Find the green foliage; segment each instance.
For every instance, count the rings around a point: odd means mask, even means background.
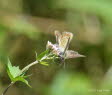
[[[25,78],[29,77],[27,76],[25,76],[25,72],[32,66],[38,63],[42,64],[43,65],[48,66],[49,65],[47,60],[52,60],[55,58],[53,56],[55,55],[51,55],[53,54],[49,52],[51,51],[47,50],[43,52],[39,55],[38,57],[36,52],[36,60],[38,60],[28,65],[21,70],[20,71],[19,66],[12,66],[11,62],[9,61],[11,60],[8,60],[7,67],[7,72],[12,82],[15,82],[20,81],[26,84],[30,87],[31,87],[28,83],[28,82]]]
[[[47,51],[42,52],[38,57],[36,53],[36,60],[40,62],[39,63],[46,66],[50,65],[46,63],[49,63],[42,60],[44,60],[48,57],[49,51],[50,50],[45,50]]]
[[[49,66],[48,62],[41,61],[40,64],[47,66]]]
[[[25,79],[26,77],[25,75],[24,77],[22,70],[19,69],[19,66],[15,67],[17,66],[12,66],[11,62],[10,61],[9,59],[8,61],[7,68],[7,72],[12,82],[15,82],[20,81],[26,84],[30,87],[32,87],[27,83],[29,82]]]
[[[37,57],[36,59],[39,61],[44,60],[47,56],[49,54],[49,50],[47,50],[43,52],[38,56]]]
[[[24,77],[25,76],[19,76],[14,79],[16,81],[14,82],[20,81],[24,83],[30,87],[31,87],[28,82]]]
[[[38,56],[36,56],[37,62],[38,60],[40,64],[47,66],[50,65],[47,63],[52,63],[56,57],[54,54],[53,54],[48,50],[46,50],[43,52]],[[37,54],[36,53],[36,55],[37,55]]]
[[[36,52],[36,60],[38,61],[49,60],[53,60],[58,58],[58,56],[53,53],[51,52],[53,51],[51,51],[48,49],[43,52],[42,52],[38,57]]]

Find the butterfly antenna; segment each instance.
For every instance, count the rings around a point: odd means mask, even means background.
[[[69,36],[67,43],[67,44],[64,50],[63,55],[65,55],[66,50],[67,50],[70,43],[70,38]]]

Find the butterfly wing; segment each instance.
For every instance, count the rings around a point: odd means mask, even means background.
[[[66,53],[66,59],[73,58],[81,57],[85,57],[86,56],[82,55],[75,51],[71,50],[67,50]]]
[[[65,50],[65,49],[68,49],[69,44],[73,37],[73,34],[69,32],[63,32],[61,36],[59,36],[59,46],[62,50],[63,53]],[[66,47],[67,47],[68,48],[66,48]]]
[[[57,55],[59,55],[60,51],[59,52],[59,48],[56,44],[52,44],[52,43],[48,41],[46,47],[46,49],[50,49],[52,52],[53,53]]]
[[[55,30],[56,41],[56,45],[57,43],[59,46],[60,40],[59,40],[61,37],[60,38],[61,34],[59,31]]]

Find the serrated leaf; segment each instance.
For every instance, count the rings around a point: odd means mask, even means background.
[[[23,73],[21,73],[21,71],[18,66],[16,67],[17,66],[12,66],[12,65],[9,59],[8,58],[7,71],[7,72],[12,82],[15,82],[20,81],[24,83],[30,87],[31,87],[28,83],[28,82],[25,78],[29,77],[27,76],[25,76],[25,72]]]
[[[37,57],[38,62],[39,61],[44,57],[47,55],[48,55],[49,51],[50,50],[47,50],[43,52],[38,56]]]
[[[7,72],[9,77],[11,81],[15,81],[12,79],[14,79],[10,72],[10,71],[7,67]]]
[[[28,86],[31,87],[28,82],[24,77],[20,76],[19,76],[15,78],[14,79],[15,83],[16,81],[20,81],[24,83]]]
[[[48,62],[41,61],[40,64],[47,66],[50,64],[47,64]]]
[[[15,78],[22,73],[21,72],[21,71],[18,66],[16,67],[17,66],[12,66],[12,65],[9,59],[8,58],[7,71],[7,72],[12,82],[13,80],[14,82],[14,78]]]

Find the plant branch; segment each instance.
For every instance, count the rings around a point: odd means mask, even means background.
[[[5,95],[8,90],[15,82],[11,82],[8,86],[3,92],[2,95]]]
[[[32,66],[39,63],[37,60],[33,62],[28,65],[21,70],[20,75],[24,72],[26,71]]]

